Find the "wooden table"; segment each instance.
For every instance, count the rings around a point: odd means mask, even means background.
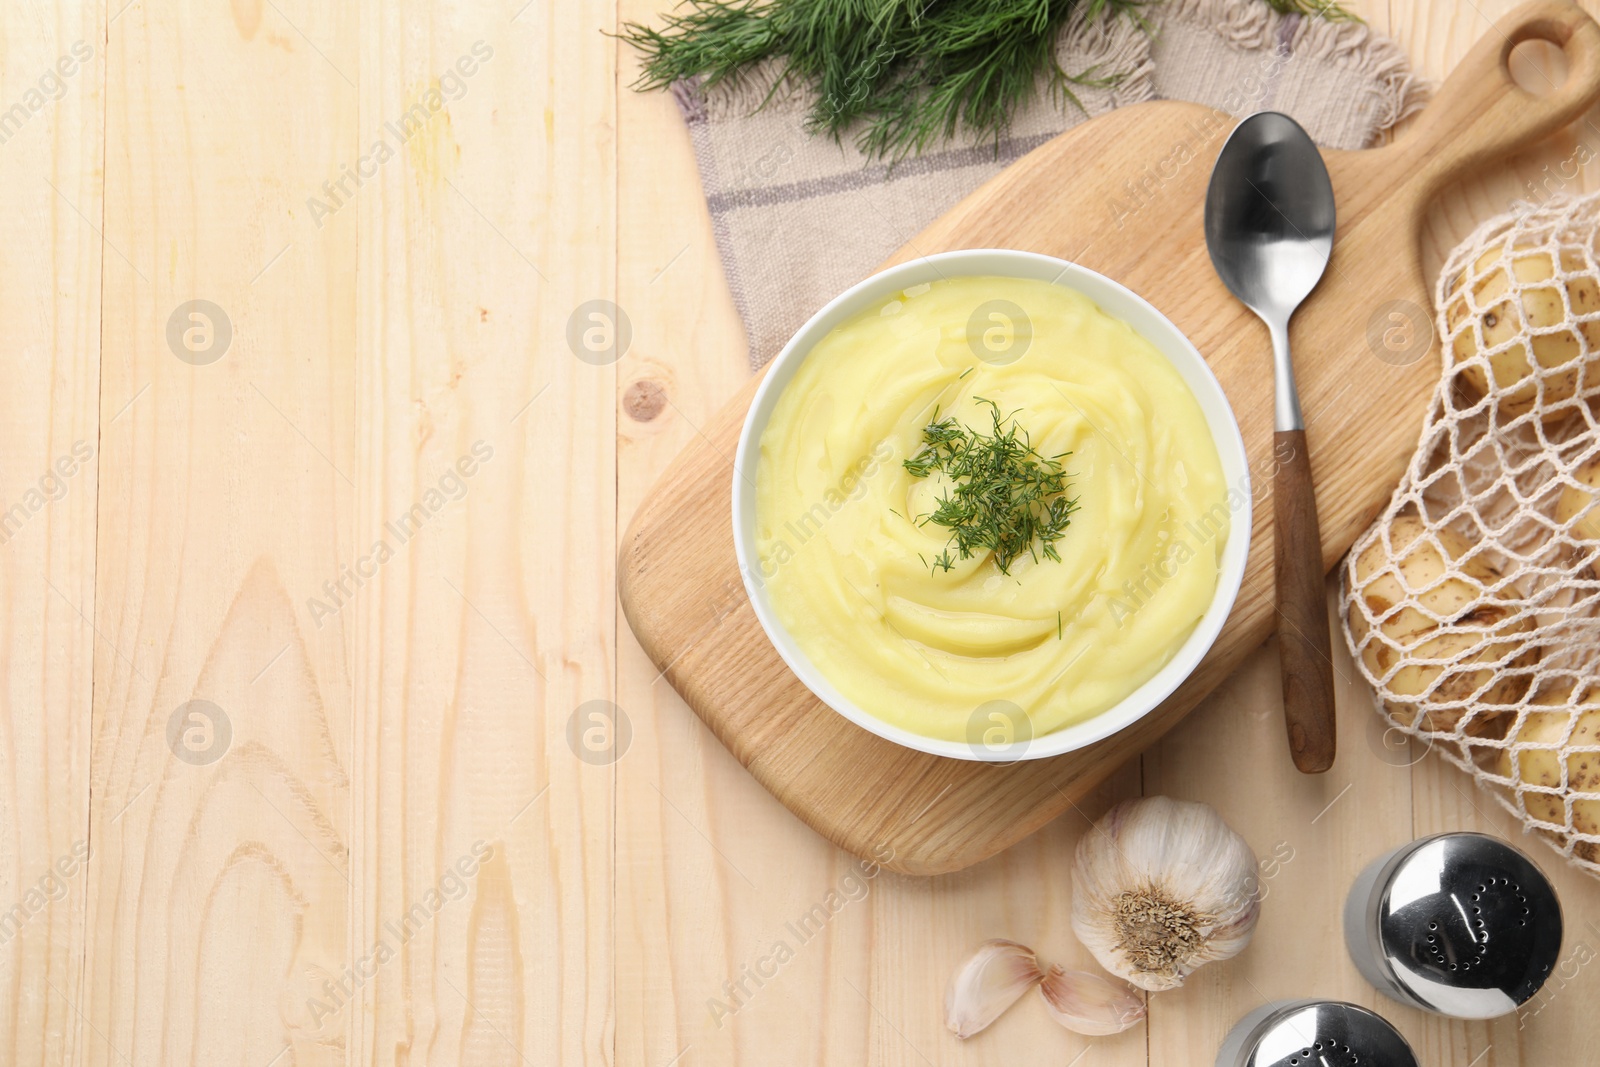
[[[284,0],[200,4],[17,2],[0,11],[0,304],[7,341],[0,435],[0,910],[0,1063],[105,1065],[526,1064],[1208,1064],[1229,1024],[1268,995],[1335,995],[1378,1007],[1410,1036],[1426,1063],[1493,1067],[1581,1062],[1599,979],[1600,887],[1529,845],[1556,877],[1568,911],[1567,959],[1533,1012],[1489,1024],[1445,1023],[1382,1001],[1358,977],[1338,942],[1338,901],[1357,868],[1388,845],[1445,829],[1518,830],[1452,768],[1389,748],[1347,661],[1340,662],[1342,758],[1326,777],[1297,776],[1284,752],[1273,650],[1264,649],[1166,741],[1117,773],[1095,803],[982,866],[943,879],[867,878],[757,787],[656,674],[620,620],[613,589],[616,537],[656,474],[748,372],[682,126],[667,97],[630,93],[635,58],[598,31],[654,15],[663,0],[329,4]],[[1010,935],[1069,967],[1089,963],[1068,929],[1068,858],[1089,817],[1139,790],[1208,800],[1271,861],[1257,940],[1243,956],[1153,1000],[1148,1024],[1111,1039],[1079,1039],[1028,1004],[964,1045],[942,1030],[941,995],[951,969],[980,938]],[[1371,0],[1356,6],[1436,79],[1512,0]],[[1515,176],[1453,193],[1430,221],[1431,260],[1548,166],[1595,154],[1592,128],[1517,162]],[[602,298],[626,309],[632,343],[614,364],[575,360],[563,338],[575,306]],[[787,926],[821,903],[827,916],[802,940]],[[1600,187],[1592,167],[1570,187]]]

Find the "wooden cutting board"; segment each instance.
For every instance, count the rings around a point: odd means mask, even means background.
[[[1132,288],[1166,314],[1203,352],[1233,404],[1251,459],[1256,506],[1251,554],[1235,608],[1209,655],[1176,694],[1132,727],[1092,746],[1054,758],[1004,766],[946,759],[904,749],[859,729],[812,696],[775,653],[748,604],[734,557],[731,529],[731,456],[759,376],[733,397],[668,469],[637,512],[621,546],[619,576],[622,608],[644,649],[698,715],[762,784],[809,825],[846,850],[906,873],[934,874],[960,869],[1000,851],[1059,815],[1123,763],[1169,730],[1274,629],[1271,508],[1272,372],[1267,331],[1216,279],[1203,242],[1202,209],[1208,174],[1235,119],[1199,105],[1158,101],[1122,109],[1070,130],[1019,160],[905,245],[889,263],[956,248],[1005,247],[1045,253],[1086,265]],[[1405,466],[1439,372],[1439,353],[1418,248],[1423,211],[1437,190],[1576,120],[1600,95],[1600,27],[1567,0],[1533,0],[1503,19],[1479,41],[1403,138],[1376,150],[1324,153],[1338,201],[1339,227],[1327,275],[1293,321],[1292,334],[1321,520],[1324,563],[1330,570],[1383,505]],[[1514,45],[1531,39],[1551,41],[1565,50],[1569,72],[1563,85],[1536,96],[1513,83],[1507,62]]]

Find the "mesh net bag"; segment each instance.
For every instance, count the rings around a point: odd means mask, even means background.
[[[1343,567],[1343,629],[1358,668],[1374,687],[1379,711],[1397,729],[1456,764],[1574,864],[1600,876],[1600,417],[1600,274],[1595,257],[1600,228],[1600,194],[1519,208],[1484,224],[1451,254],[1438,281],[1435,312],[1446,365],[1416,451],[1389,505],[1354,546]]]

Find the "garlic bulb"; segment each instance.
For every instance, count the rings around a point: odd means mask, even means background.
[[[1041,996],[1053,1018],[1067,1029],[1086,1036],[1102,1036],[1118,1033],[1135,1025],[1146,1016],[1146,1002],[1129,987],[1086,972],[1065,970],[1053,965],[1040,984]]]
[[[1257,861],[1248,844],[1208,805],[1159,797],[1126,800],[1109,810],[1079,841],[1073,871],[1072,927],[1076,935],[1105,969],[1145,990],[1157,991],[1179,987],[1191,972],[1204,963],[1233,957],[1247,945],[1259,913]]]
[[[1033,950],[1015,942],[997,939],[983,942],[954,976],[946,994],[947,1027],[959,1037],[966,1038],[983,1030],[1044,976]]]

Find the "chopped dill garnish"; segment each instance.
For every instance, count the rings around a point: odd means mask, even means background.
[[[1054,543],[1063,536],[1079,501],[1066,496],[1068,476],[1059,462],[1071,452],[1045,458],[1034,449],[1025,430],[1010,416],[1003,416],[995,402],[979,397],[974,400],[991,408],[992,432],[988,433],[961,426],[952,415],[941,419],[937,410],[922,432],[923,447],[902,465],[917,479],[940,473],[952,483],[932,513],[917,518],[918,525],[934,523],[952,531],[947,547],[931,564],[931,570],[951,571],[956,561],[987,550],[1002,574],[1009,574],[1011,565],[1025,552],[1035,559],[1061,560]]]
[[[1061,612],[1058,611],[1057,615],[1058,625],[1058,641],[1062,639],[1062,617]]]
[[[975,369],[969,366],[968,368],[961,372],[958,376],[958,380],[963,379]]]

